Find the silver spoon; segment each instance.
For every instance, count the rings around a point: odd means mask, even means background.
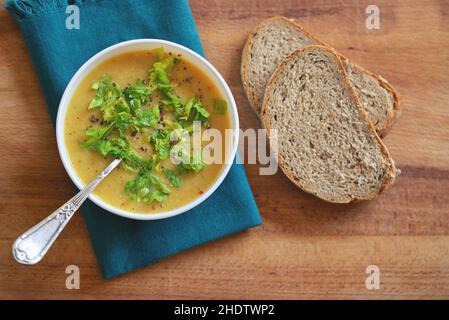
[[[105,177],[120,164],[121,159],[115,159],[88,185],[77,194],[46,218],[20,236],[14,243],[12,247],[12,252],[16,261],[22,264],[32,265],[40,261],[49,249],[74,214],[84,202],[88,196]]]

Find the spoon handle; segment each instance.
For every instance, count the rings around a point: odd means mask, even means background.
[[[12,247],[13,255],[16,261],[22,264],[32,265],[40,261],[46,253],[75,213],[95,188],[121,161],[121,159],[115,159],[111,164],[94,179],[90,184],[85,187],[77,194],[51,214],[46,218],[20,236],[14,243]]]

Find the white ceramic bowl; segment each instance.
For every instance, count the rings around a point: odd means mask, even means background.
[[[182,54],[183,57],[201,69],[217,86],[227,101],[229,107],[228,111],[230,114],[230,128],[235,131],[231,147],[229,148],[225,158],[226,162],[220,174],[212,186],[195,200],[177,209],[159,213],[137,213],[126,211],[110,205],[98,197],[92,194],[89,197],[95,204],[112,213],[128,218],[140,220],[153,220],[171,217],[185,212],[197,206],[209,197],[218,187],[222,182],[229,171],[237,150],[239,125],[239,121],[237,109],[234,99],[230,90],[224,79],[212,65],[202,57],[193,51],[181,45],[168,41],[156,39],[139,39],[119,43],[103,50],[92,57],[77,71],[70,81],[65,90],[58,109],[56,129],[58,150],[63,164],[68,174],[75,185],[80,189],[86,186],[78,176],[72,165],[65,145],[64,134],[64,127],[67,109],[73,94],[79,84],[86,75],[99,64],[108,59],[119,54],[134,51],[150,50],[154,48],[163,47],[168,51],[178,54]],[[108,183],[107,178],[101,183]]]

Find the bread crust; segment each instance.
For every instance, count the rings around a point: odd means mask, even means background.
[[[328,52],[334,59],[338,66],[343,77],[343,81],[349,90],[355,101],[358,107],[358,110],[362,118],[366,123],[368,128],[380,146],[383,157],[388,167],[386,174],[386,178],[378,192],[378,193],[371,196],[359,198],[353,197],[351,196],[349,200],[342,200],[331,198],[325,198],[310,190],[298,180],[294,178],[293,172],[288,169],[280,158],[278,152],[274,150],[279,166],[287,177],[297,186],[303,190],[316,196],[326,201],[336,203],[348,203],[360,200],[369,200],[374,198],[385,190],[394,183],[396,176],[400,174],[400,170],[396,168],[394,162],[389,153],[386,147],[383,143],[372,124],[368,119],[367,115],[354,89],[351,84],[348,76],[342,63],[337,54],[333,49],[326,46],[312,45],[297,50],[293,52],[281,62],[271,77],[269,81],[268,81],[262,106],[261,117],[263,125],[267,130],[267,136],[271,141],[270,131],[271,125],[269,116],[267,113],[268,107],[268,103],[272,96],[276,82],[280,76],[281,72],[285,65],[298,56],[309,50],[317,48]]]
[[[399,117],[401,113],[401,101],[400,96],[396,90],[391,86],[387,80],[352,62],[346,57],[339,53],[334,51],[337,55],[341,61],[343,59],[347,60],[349,64],[369,75],[373,78],[386,90],[392,94],[393,98],[393,108],[392,112],[384,124],[382,128],[376,130],[376,131],[380,137],[384,137],[387,134]],[[334,48],[327,46],[333,50]],[[359,98],[357,94],[355,95]]]
[[[258,31],[266,25],[276,20],[288,23],[314,41],[320,46],[328,47],[336,54],[339,60],[346,60],[353,66],[369,75],[373,78],[386,90],[392,94],[393,98],[393,110],[388,119],[381,128],[376,130],[380,137],[385,136],[392,126],[395,123],[401,112],[401,100],[398,93],[386,80],[358,65],[352,62],[346,57],[339,53],[335,52],[334,48],[328,45],[306,30],[293,19],[291,19],[281,16],[275,16],[265,20],[255,27],[249,34],[242,51],[241,65],[240,69],[241,79],[245,94],[252,108],[260,118],[262,106],[259,106],[256,99],[254,99],[254,93],[249,86],[246,74],[247,66],[249,58],[249,50]]]

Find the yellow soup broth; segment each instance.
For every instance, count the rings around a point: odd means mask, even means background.
[[[88,110],[89,103],[96,94],[91,85],[98,81],[102,75],[106,74],[110,76],[114,82],[123,87],[133,83],[137,79],[146,79],[148,72],[155,61],[154,54],[150,51],[138,51],[119,55],[104,62],[91,71],[79,84],[69,104],[65,121],[64,132],[66,145],[71,162],[77,174],[86,185],[93,179],[113,160],[111,156],[103,157],[98,152],[81,147],[86,140],[85,130],[89,128],[100,126],[101,118],[101,113],[98,109]],[[178,189],[169,184],[167,178],[160,172],[155,173],[169,186],[171,192],[163,202],[154,201],[150,203],[130,199],[124,191],[125,184],[136,176],[135,172],[128,171],[120,166],[111,173],[95,190],[94,194],[114,207],[128,211],[144,213],[154,213],[176,209],[192,201],[208,190],[216,180],[224,166],[223,164],[207,164],[202,171],[195,173],[191,172],[181,173],[182,183]],[[209,123],[211,128],[218,129],[225,138],[225,130],[230,127],[229,110],[223,114],[214,113],[213,103],[214,99],[224,99],[216,85],[196,66],[180,57],[181,61],[173,67],[169,80],[178,84],[174,91],[184,102],[193,97],[199,97],[204,106],[210,113]],[[129,137],[132,146],[142,158],[149,159],[154,151],[148,143],[148,132]],[[169,158],[161,164],[166,167],[174,167]],[[222,156],[224,161],[225,155],[225,144],[223,140]]]

